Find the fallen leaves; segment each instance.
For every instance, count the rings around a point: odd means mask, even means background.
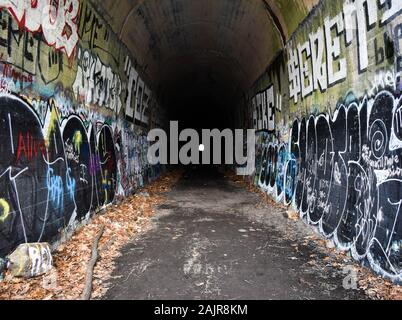
[[[339,251],[331,241],[322,239],[315,235],[311,235],[303,238],[291,245],[297,253],[301,246],[306,246],[313,245],[327,256],[321,259],[315,255],[310,256],[311,260],[306,263],[308,266],[313,267],[321,268],[325,265],[341,272],[348,266],[352,265],[356,272],[358,279],[358,289],[363,290],[370,299],[387,300],[402,300],[402,287],[395,284],[381,277],[376,275],[369,269],[358,265],[349,255],[347,251]],[[233,181],[238,185],[253,193],[260,195],[263,202],[271,206],[285,210],[284,216],[290,220],[295,221],[301,220],[298,214],[277,203],[269,197],[267,193],[256,187],[251,180],[241,176],[237,176],[235,172],[231,171],[225,171],[225,177]],[[301,278],[301,283],[306,284]]]
[[[297,212],[292,210],[289,210],[284,214],[286,218],[292,221],[296,221],[300,220],[300,216]]]
[[[402,287],[394,285],[393,283],[380,277],[374,275],[367,269],[363,267],[356,267],[359,278],[358,284],[360,288],[365,291],[368,296],[373,299],[386,300],[402,300]]]
[[[53,253],[54,267],[50,274],[32,279],[15,279],[6,274],[6,279],[0,283],[0,299],[27,300],[74,300],[79,298],[84,288],[86,267],[91,255],[92,241],[103,224],[106,229],[99,244],[100,258],[94,270],[92,298],[100,298],[107,290],[107,282],[110,278],[115,267],[115,259],[120,256],[120,249],[137,234],[150,228],[150,218],[155,214],[155,206],[159,204],[164,200],[163,193],[168,192],[181,176],[183,171],[177,170],[168,173],[136,194],[125,199],[121,204],[108,207],[104,212],[94,216],[90,222],[77,230],[69,240],[58,247],[57,251]]]

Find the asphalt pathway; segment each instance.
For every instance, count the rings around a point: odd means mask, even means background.
[[[312,236],[311,229],[302,222],[295,222],[285,218],[283,209],[273,208],[263,203],[258,195],[247,191],[226,178],[216,170],[204,168],[194,168],[188,170],[182,179],[167,196],[167,201],[158,208],[151,230],[141,234],[124,248],[122,255],[117,261],[117,267],[108,292],[103,299],[122,300],[137,300],[162,299],[174,300],[195,299],[199,300],[210,299],[246,300],[307,299],[367,299],[361,291],[343,289],[343,283],[345,276],[339,268],[335,268],[325,262],[326,252],[314,245],[314,241],[307,240]]]

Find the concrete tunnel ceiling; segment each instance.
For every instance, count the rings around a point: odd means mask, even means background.
[[[244,280],[232,285],[231,278],[244,279],[252,272],[257,286],[249,286],[240,296],[268,299],[289,292],[275,272],[279,264],[268,255],[287,265],[295,250],[290,241],[276,253],[261,251],[258,261],[249,266],[247,254],[266,244],[266,234],[274,230],[273,245],[288,238],[288,222],[295,223],[294,235],[302,240],[312,232],[349,257],[347,264],[361,266],[397,284],[402,284],[402,30],[402,0],[320,0],[318,4],[301,0],[151,0],[136,1],[65,0],[0,0],[0,131],[0,175],[4,186],[0,191],[0,278],[5,277],[0,296],[13,297],[20,290],[8,286],[14,276],[31,278],[51,276],[52,249],[58,251],[56,258],[64,258],[65,248],[57,248],[61,240],[69,240],[79,226],[88,225],[88,236],[71,238],[71,248],[86,247],[82,242],[90,241],[96,228],[108,227],[101,242],[108,244],[125,231],[119,242],[122,246],[133,237],[152,240],[148,256],[132,251],[136,259],[122,259],[125,274],[118,279],[129,279],[133,264],[153,261],[151,273],[143,274],[143,283],[123,280],[134,292],[121,288],[112,298],[120,299],[122,294],[174,298],[187,291],[196,298],[204,297],[205,286],[194,286],[193,279],[206,275],[192,270],[186,273],[187,254],[198,250],[203,264],[219,265],[222,252],[247,262],[247,268],[241,263],[216,284],[218,294],[212,298],[235,298],[244,286]],[[257,140],[242,144],[238,139],[212,144],[206,137],[184,132],[180,139],[167,128],[170,120],[179,120],[180,129],[253,129]],[[186,227],[165,232],[164,225],[157,226],[150,232],[133,227],[134,218],[152,220],[164,215],[163,204],[169,205],[169,217],[164,224]],[[310,275],[310,282],[328,275],[328,262],[320,253],[313,265],[326,267],[323,273]],[[152,129],[165,129],[171,143],[164,144],[164,135],[158,130],[160,145],[147,140]],[[52,300],[80,294],[75,285],[82,278],[75,275],[71,290],[60,295],[55,292]],[[200,244],[199,239],[228,244],[218,250],[208,250]],[[296,258],[294,268],[307,265],[310,256],[304,249]],[[315,288],[326,298],[332,297],[327,282]],[[190,241],[195,227],[203,229],[198,240]],[[165,279],[166,263],[177,268]],[[267,283],[278,278],[275,289],[266,291]],[[294,296],[299,299],[306,291],[305,282]],[[202,226],[198,222],[200,215],[212,218]],[[309,251],[316,252],[321,243],[311,242]],[[244,183],[234,185],[232,177],[238,174]],[[294,274],[290,284],[300,283],[300,274]],[[341,273],[333,281],[339,285],[344,277]],[[229,148],[236,141],[236,158]],[[36,268],[24,268],[21,264],[34,263]],[[153,195],[164,200],[154,204]],[[107,220],[95,218],[100,211]],[[339,270],[336,258],[332,269]],[[261,278],[255,270],[265,270]],[[200,143],[205,144],[204,151],[198,149]],[[260,231],[249,227],[261,225]],[[183,170],[168,172],[180,166]]]
[[[117,6],[115,0],[94,0],[96,5],[109,22],[112,27],[136,58],[139,65],[160,97],[180,91],[182,87],[192,81],[194,87],[205,87],[206,82],[210,83],[208,95],[222,94],[224,99],[230,97],[237,98],[247,91],[264,71],[290,36],[318,1],[314,0],[120,0]],[[186,90],[188,95],[196,94],[192,91]]]

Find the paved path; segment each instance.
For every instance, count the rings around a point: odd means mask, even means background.
[[[327,254],[308,240],[312,234],[309,227],[305,226],[303,222],[294,222],[285,218],[281,209],[275,209],[262,203],[258,196],[243,189],[216,172],[204,169],[188,171],[176,187],[168,195],[168,201],[158,208],[158,213],[154,219],[154,227],[130,243],[124,248],[122,257],[118,259],[113,282],[104,299],[247,299],[365,299],[364,294],[351,290],[345,290],[342,286],[344,275],[323,261]]]

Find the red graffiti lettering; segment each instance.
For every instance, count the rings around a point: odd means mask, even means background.
[[[44,141],[41,138],[40,140],[36,139],[28,132],[25,137],[22,133],[19,134],[17,154],[17,164],[23,158],[29,162],[33,160],[38,158],[38,156],[43,156],[45,159],[47,153]]]

